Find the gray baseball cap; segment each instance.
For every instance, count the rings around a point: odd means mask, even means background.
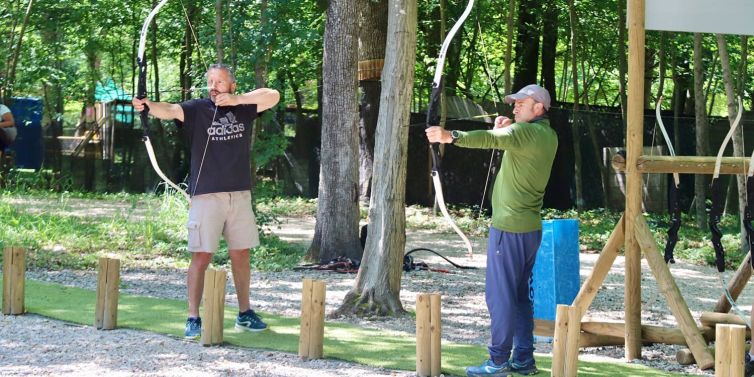
[[[551,99],[548,91],[540,86],[535,84],[531,84],[526,86],[517,92],[518,93],[508,95],[504,98],[505,102],[509,104],[513,103],[517,100],[526,99],[524,98],[530,97],[539,103],[543,104],[545,110],[549,110]]]

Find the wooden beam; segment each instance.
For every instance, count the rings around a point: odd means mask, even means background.
[[[625,356],[627,360],[641,359],[641,253],[634,233],[635,221],[642,211],[642,176],[637,167],[638,158],[643,152],[645,57],[645,0],[628,0],[627,22],[628,26],[628,75],[627,128],[626,137],[627,143],[626,198],[625,213],[626,217],[625,248],[625,279],[624,300],[626,325],[625,340]]]
[[[603,283],[618,254],[619,250],[623,247],[625,239],[624,236],[624,216],[621,216],[618,223],[610,235],[597,260],[589,276],[581,287],[576,297],[573,302],[573,306],[577,307],[580,311],[579,318],[583,317]]]
[[[693,174],[713,174],[716,157],[680,156],[658,156],[642,155],[637,159],[636,168],[640,173],[670,173]],[[749,164],[749,157],[722,157],[720,174],[746,174]],[[612,159],[611,163],[612,167],[615,171],[626,171],[626,159],[620,155],[615,155]]]
[[[741,292],[747,284],[752,273],[752,269],[750,263],[751,256],[748,252],[732,279],[729,280],[727,288],[733,300],[737,300]],[[722,293],[713,311],[721,313],[726,313],[730,311],[731,305],[724,293]]]
[[[581,322],[582,338],[586,337],[586,342],[580,341],[580,347],[586,347],[585,343],[587,342],[594,345],[596,339],[611,341],[617,345],[623,344],[624,340],[625,325],[623,322],[611,321],[586,320]],[[677,328],[668,328],[660,326],[650,325],[642,325],[642,336],[641,340],[643,344],[649,344],[656,343],[678,345],[687,345],[685,338],[681,330]],[[535,320],[535,326],[534,333],[539,336],[553,336],[555,326],[554,321],[540,320]],[[714,339],[714,326],[699,326],[699,331],[708,339]],[[598,344],[601,346],[614,344]]]
[[[688,307],[667,265],[662,257],[662,253],[658,248],[657,244],[651,232],[642,215],[638,215],[635,222],[635,230],[636,238],[655,278],[658,288],[663,295],[681,330],[689,347],[694,354],[700,369],[714,368],[714,359],[707,349],[705,341],[696,325]]]

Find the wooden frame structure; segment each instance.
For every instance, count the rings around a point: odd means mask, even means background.
[[[672,275],[642,214],[642,173],[674,173],[713,174],[715,158],[686,156],[658,157],[642,155],[643,137],[645,57],[645,0],[628,0],[628,91],[626,149],[626,158],[618,157],[613,160],[613,168],[626,172],[626,198],[625,211],[609,238],[592,270],[591,275],[586,279],[572,305],[584,335],[577,345],[568,344],[569,348],[601,344],[615,344],[622,340],[625,347],[625,357],[629,360],[640,358],[642,344],[650,338],[665,343],[686,344],[701,370],[715,367],[715,360],[704,336],[710,339],[712,327],[705,325],[697,325]],[[625,251],[625,277],[624,292],[625,324],[583,321],[583,317],[608,273],[622,246]],[[678,324],[678,329],[665,329],[654,326],[641,326],[641,265],[642,253],[656,279],[658,286]],[[738,296],[752,273],[746,258],[727,287],[734,298]],[[740,174],[749,163],[746,157],[723,158],[721,174]],[[731,308],[723,295],[715,307],[716,312],[727,312]],[[538,333],[553,332],[544,329],[547,324],[537,323]]]

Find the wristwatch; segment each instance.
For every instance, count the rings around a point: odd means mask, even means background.
[[[460,132],[456,130],[452,130],[451,133],[451,137],[452,139],[451,144],[455,144],[455,143],[461,136]]]

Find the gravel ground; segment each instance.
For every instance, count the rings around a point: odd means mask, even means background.
[[[414,373],[389,371],[330,360],[304,362],[291,354],[226,347],[204,348],[183,340],[134,330],[96,331],[89,327],[76,326],[31,315],[16,317],[0,317],[0,375],[103,375],[224,375],[279,376],[307,375],[316,376],[408,376]],[[415,254],[416,258],[438,268],[451,268],[451,273],[420,271],[405,273],[402,280],[401,299],[406,309],[413,310],[417,292],[440,292],[443,296],[443,338],[451,341],[483,345],[487,344],[489,320],[484,299],[484,269],[470,270],[453,269],[440,259],[428,254]],[[285,271],[281,272],[254,272],[252,278],[252,305],[258,310],[289,316],[298,316],[301,286],[304,277],[327,281],[326,312],[331,313],[336,309],[353,283],[354,275],[315,271]],[[670,268],[695,318],[712,308],[720,294],[718,278],[715,269],[678,262]],[[185,270],[155,270],[123,270],[121,276],[123,293],[185,300]],[[594,319],[623,320],[623,257],[618,257],[588,313]],[[481,253],[485,239],[473,239],[477,254],[472,261],[462,256],[464,249],[455,236],[420,231],[407,234],[407,247],[430,247],[453,258],[460,264],[483,267],[486,259]],[[642,323],[673,327],[675,321],[644,262],[642,281]],[[713,375],[694,366],[682,367],[674,361],[679,346],[654,345],[643,348],[643,360],[634,361],[660,370],[702,375]],[[92,289],[96,288],[96,271],[28,271],[27,278]],[[290,241],[308,243],[313,232],[314,219],[290,219],[271,231]],[[354,323],[364,327],[389,329],[413,333],[416,326],[412,318],[366,319],[340,318],[330,320]],[[582,350],[580,359],[622,361],[624,354],[623,347],[596,347]],[[582,282],[589,274],[598,255],[582,253],[580,257]],[[232,284],[228,284],[226,304],[236,306],[235,292]],[[543,340],[536,344],[538,353],[550,354],[552,345]],[[738,301],[752,303],[752,289],[747,287]],[[470,365],[482,361],[485,355],[478,360],[469,360]]]

